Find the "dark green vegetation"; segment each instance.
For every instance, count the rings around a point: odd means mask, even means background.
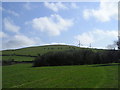
[[[120,61],[119,62],[120,58],[120,51],[114,50],[107,50],[99,51],[95,51],[91,49],[82,49],[80,50],[70,50],[66,51],[52,52],[47,53],[41,56],[40,54],[36,59],[35,58],[34,65],[32,65],[36,67],[39,66],[56,66],[71,65],[78,65],[93,64],[98,64],[113,63],[119,63]]]
[[[114,64],[114,63],[112,64],[102,64],[90,65],[68,66],[64,66],[38,67],[32,67],[31,68],[32,64],[18,64],[7,66],[3,66],[3,88],[117,88],[118,86],[118,64]]]

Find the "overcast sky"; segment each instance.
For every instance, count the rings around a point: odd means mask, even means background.
[[[2,42],[3,47],[1,48],[4,49],[19,48],[33,46],[37,46],[49,44],[62,44],[73,45],[77,46],[79,41],[83,44],[83,46],[88,47],[91,42],[92,47],[105,48],[108,44],[112,44],[114,40],[117,40],[118,32],[118,17],[118,3],[103,2],[101,1],[99,2],[65,2],[39,2],[35,3],[31,2],[16,2],[18,3],[12,2],[3,2],[1,8],[0,7],[0,12],[2,12],[2,30],[0,33],[0,37],[3,41]]]

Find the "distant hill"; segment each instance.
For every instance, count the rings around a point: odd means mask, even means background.
[[[2,55],[2,60],[9,60],[13,59],[17,61],[30,61],[34,59],[34,56],[35,58],[38,54],[42,55],[48,52],[53,51],[55,52],[56,51],[73,50],[86,49],[91,49],[95,51],[101,50],[103,49],[97,49],[87,48],[83,48],[74,46],[66,45],[46,45],[44,46],[40,46],[30,47],[18,49],[6,50],[1,51],[2,53],[1,57]]]

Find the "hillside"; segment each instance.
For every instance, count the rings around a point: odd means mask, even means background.
[[[91,49],[89,48],[82,48],[74,46],[64,45],[44,45],[46,46],[42,46],[30,47],[18,49],[8,50],[3,50],[2,53],[2,60],[9,60],[14,59],[16,61],[30,61],[34,59],[34,56],[35,58],[38,54],[42,55],[48,52],[53,51],[57,51],[72,50],[87,49]],[[100,50],[99,51],[103,49],[92,49],[92,50],[96,51]]]

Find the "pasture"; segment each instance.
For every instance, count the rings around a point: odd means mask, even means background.
[[[60,66],[42,67],[32,67],[32,65],[30,64],[18,64],[6,66],[3,66],[3,84],[3,88],[118,88],[118,65],[117,63],[114,63],[110,64],[104,64],[88,65],[84,65],[66,66]]]
[[[13,59],[15,61],[30,61],[34,60],[34,57],[30,57],[20,56],[2,56],[2,60],[12,60]]]
[[[42,46],[32,47],[17,49],[9,50],[0,51],[2,52],[2,55],[0,57],[2,57],[2,60],[8,60],[6,61],[14,59],[14,61],[30,61],[34,60],[35,57],[36,56],[39,54],[42,55],[48,52],[53,51],[62,51],[66,50],[73,49],[73,47],[74,46],[59,45],[50,45],[46,46]],[[75,47],[74,48],[78,48],[77,49],[79,48]],[[33,56],[34,56],[34,57],[30,57]]]
[[[31,47],[23,48],[19,49],[7,50],[2,51],[2,54],[5,55],[28,55],[37,56],[38,54],[42,54],[52,51],[61,51],[73,49],[75,48],[76,49],[81,49],[79,47],[64,45],[47,45],[45,46],[41,46]]]

